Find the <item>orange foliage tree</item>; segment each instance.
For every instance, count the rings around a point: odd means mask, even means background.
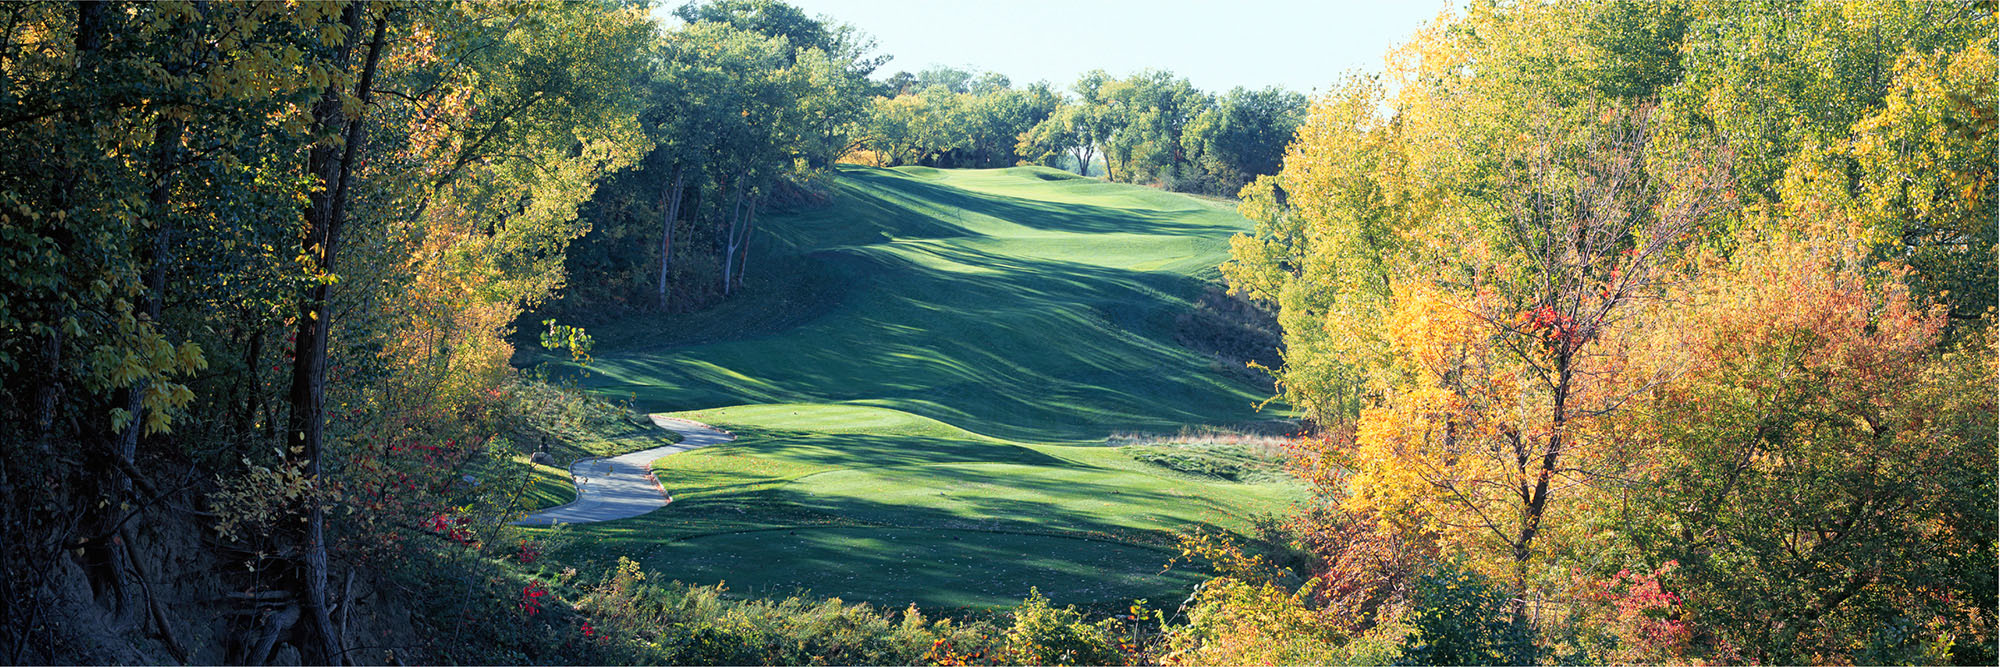
[[[1581,490],[1620,478],[1628,454],[1620,437],[1603,429],[1605,419],[1660,383],[1672,369],[1635,362],[1631,351],[1649,345],[1645,325],[1699,229],[1729,206],[1727,164],[1714,154],[1648,155],[1647,114],[1613,112],[1577,129],[1543,128],[1506,167],[1505,192],[1492,227],[1448,229],[1457,242],[1392,282],[1392,309],[1382,323],[1393,361],[1378,373],[1387,398],[1363,412],[1357,422],[1346,506],[1406,529],[1438,533],[1446,542],[1499,557],[1517,590],[1527,591],[1536,544],[1551,513],[1587,506]]]

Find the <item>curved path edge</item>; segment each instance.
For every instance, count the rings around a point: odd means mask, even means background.
[[[681,442],[611,457],[582,459],[571,465],[570,472],[577,491],[577,498],[569,503],[535,512],[515,521],[514,525],[539,526],[600,522],[639,516],[667,505],[672,500],[650,472],[652,463],[662,457],[733,440],[734,435],[700,422],[654,414],[648,416],[656,426],[678,433],[683,437]]]

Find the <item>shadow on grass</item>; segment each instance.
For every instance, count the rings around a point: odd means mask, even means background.
[[[855,288],[850,307],[782,332],[694,346],[648,346],[601,351],[582,384],[615,395],[631,394],[640,408],[651,410],[703,408],[746,403],[873,401],[957,423],[976,432],[1009,438],[1100,438],[1114,430],[1195,423],[1230,423],[1253,418],[1251,404],[1262,396],[1207,369],[1208,360],[1173,343],[1173,318],[1199,288],[1198,280],[1173,274],[1127,271],[1052,260],[1030,260],[955,246],[854,252],[823,263]],[[949,266],[977,266],[999,272],[969,277],[951,272]]]
[[[883,169],[845,169],[832,206],[772,219],[765,225],[779,241],[767,259],[759,259],[745,294],[711,311],[671,318],[649,317],[596,326],[598,360],[583,372],[567,368],[586,387],[617,397],[632,396],[644,410],[679,410],[765,402],[868,402],[944,419],[981,433],[1020,439],[1094,440],[1119,430],[1236,423],[1256,418],[1252,407],[1266,392],[1208,369],[1211,360],[1174,342],[1174,322],[1204,287],[1193,273],[1219,262],[1230,225],[1182,221],[1201,211],[1152,211],[984,194]]]
[[[726,581],[737,594],[749,596],[786,595],[797,591],[894,607],[911,604],[936,610],[1005,608],[1019,603],[1033,585],[1059,604],[1120,604],[1138,598],[1179,599],[1200,579],[1199,573],[1185,570],[1161,571],[1173,554],[1163,550],[1068,536],[955,530],[837,527],[763,530],[698,537],[670,546],[644,563],[663,576],[703,585]],[[783,567],[746,567],[774,560]]]

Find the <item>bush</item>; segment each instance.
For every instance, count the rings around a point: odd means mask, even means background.
[[[1483,575],[1468,570],[1455,559],[1440,562],[1432,571],[1420,577],[1413,591],[1410,609],[1403,620],[1411,627],[1401,649],[1403,665],[1536,665],[1539,652],[1525,623],[1512,615],[1507,592]]]
[[[838,599],[811,599],[795,596],[779,600],[730,600],[722,586],[690,586],[679,583],[653,584],[634,561],[622,558],[605,580],[578,599],[577,608],[594,621],[609,662],[665,664],[994,664],[1008,656],[1002,630],[987,621],[956,622],[951,619],[928,620],[915,606],[900,611],[879,609],[868,604],[847,604]]]
[[[1082,614],[1073,605],[1057,610],[1034,587],[1029,596],[1014,612],[1014,625],[1006,632],[1006,646],[1010,657],[1022,664],[1045,665],[1123,665],[1127,662],[1117,640],[1119,622],[1111,617],[1092,623],[1086,623]]]

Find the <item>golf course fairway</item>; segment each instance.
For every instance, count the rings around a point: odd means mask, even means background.
[[[1189,426],[1238,426],[1286,416],[1256,407],[1269,391],[1176,340],[1177,323],[1216,278],[1231,235],[1248,228],[1232,205],[1032,167],[986,170],[841,167],[829,205],[760,220],[745,290],[720,306],[691,315],[653,316],[594,326],[595,359],[559,370],[588,390],[733,432],[736,440],[656,460],[654,471],[675,502],[642,517],[565,527],[557,558],[593,568],[631,557],[659,578],[726,586],[738,594],[764,596],[796,593],[897,606],[984,608],[1014,605],[1034,586],[1059,603],[1105,604],[1184,597],[1201,573],[1163,567],[1172,557],[1172,531],[1203,528],[1249,534],[1257,516],[1280,514],[1301,491],[1274,474],[1232,479],[1183,472],[1140,460],[1105,439],[1116,433],[1171,433]]]

